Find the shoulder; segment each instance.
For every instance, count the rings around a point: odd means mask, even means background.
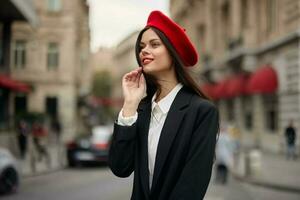
[[[189,115],[191,115],[199,119],[210,114],[214,116],[218,116],[218,110],[214,103],[213,102],[198,95],[197,93],[190,89],[186,87],[183,87],[181,91],[181,95],[179,95],[181,99],[182,104],[188,107],[188,111]]]
[[[203,98],[196,94],[195,93],[191,99],[191,104],[190,104],[192,108],[201,112],[205,112],[203,113],[210,112],[217,112],[218,110],[215,104],[211,101]]]
[[[196,111],[207,112],[212,111],[217,112],[218,110],[215,104],[211,101],[200,96],[190,88],[184,86],[181,90],[180,93],[181,91],[182,100],[185,101],[186,105],[187,103],[192,110],[192,111]]]
[[[202,122],[206,121],[209,124],[216,124],[216,127],[219,122],[219,112],[215,104],[212,102],[208,100],[203,98],[196,94],[195,93],[191,99],[191,100],[189,108],[189,113],[192,114],[193,117],[195,121],[193,122],[197,125],[202,124]]]

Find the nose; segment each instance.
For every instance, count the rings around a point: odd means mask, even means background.
[[[144,55],[148,55],[149,53],[149,49],[147,47],[147,46],[141,49],[141,54]]]

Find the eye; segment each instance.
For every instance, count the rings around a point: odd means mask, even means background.
[[[155,42],[151,43],[152,48],[153,47],[157,47],[160,46],[160,43],[158,42]]]
[[[145,46],[146,45],[139,45],[139,50],[142,50]]]

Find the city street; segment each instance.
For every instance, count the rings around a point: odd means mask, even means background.
[[[211,183],[208,189],[205,200],[284,200],[282,199],[289,200],[299,200],[300,198],[300,194],[295,193],[291,193],[283,191],[275,190],[270,188],[266,188],[261,186],[257,186],[238,181],[235,179],[231,177],[229,180],[228,184],[226,185],[215,184],[214,180],[212,177]]]
[[[117,178],[105,167],[82,167],[84,168],[72,169],[67,169],[45,175],[27,178],[22,181],[21,186],[16,194],[1,197],[1,199],[6,200],[76,200],[106,200],[129,199],[131,191],[131,178],[127,179],[121,179]]]
[[[107,167],[82,167],[84,168],[72,169],[67,169],[45,175],[36,176],[23,179],[19,191],[15,194],[0,197],[5,200],[50,200],[54,199],[61,200],[81,200],[85,199],[92,200],[125,200],[130,198],[132,179],[121,179],[117,178],[111,173]],[[299,194],[283,192],[242,183],[230,177],[228,184],[224,186],[214,183],[213,178],[207,194],[204,200],[270,200],[268,199],[277,200],[299,200]]]
[[[208,179],[211,173],[209,167],[214,155],[214,165],[230,173],[226,184],[216,183],[214,169],[204,200],[300,200],[300,6],[300,0],[192,0],[128,1],[80,0],[76,1],[58,0],[1,0],[0,5],[0,200],[129,200],[132,194],[140,200],[146,196],[153,200],[175,200],[197,200],[196,193],[207,188],[200,183]],[[137,177],[137,186],[132,191],[134,174],[127,178],[117,178],[106,165],[84,166],[84,162],[106,162],[110,159],[117,169],[121,166],[130,167],[134,158],[134,168],[144,177]],[[144,184],[153,180],[152,192]],[[119,169],[121,174],[126,173],[126,169]],[[181,197],[187,194],[192,197]]]

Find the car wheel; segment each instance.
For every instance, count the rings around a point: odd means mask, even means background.
[[[68,159],[68,166],[71,167],[75,167],[76,166],[76,162],[72,159]]]
[[[4,170],[1,176],[0,187],[0,193],[9,193],[16,192],[19,183],[19,179],[18,174],[16,170],[12,168],[7,168],[9,169]]]

